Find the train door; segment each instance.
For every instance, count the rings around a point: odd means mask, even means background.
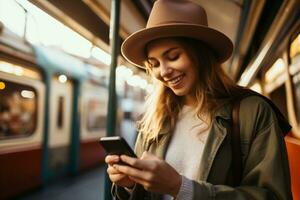
[[[84,82],[82,88],[81,110],[82,115],[81,120],[80,143],[80,170],[87,169],[100,164],[104,159],[104,151],[98,142],[101,136],[105,136],[106,132],[107,105],[108,101],[108,92],[107,88],[96,83],[88,82]]]
[[[71,123],[72,119],[73,97],[73,85],[72,81],[68,80],[64,74],[59,76],[54,76],[51,81],[50,99],[49,134],[49,162],[50,178],[58,177],[67,174],[70,168],[71,138]]]
[[[42,162],[42,145],[44,108],[45,86],[42,81],[40,72],[35,69],[8,61],[3,61],[0,57],[0,164],[0,199],[8,199],[37,187],[41,184]]]

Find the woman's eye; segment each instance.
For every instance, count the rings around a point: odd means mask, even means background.
[[[178,59],[179,58],[179,54],[174,54],[176,55],[171,55],[169,56],[169,60],[173,61]]]

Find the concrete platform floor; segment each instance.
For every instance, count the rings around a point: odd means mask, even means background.
[[[106,171],[106,167],[104,164],[103,166],[81,174],[74,177],[65,178],[57,182],[49,184],[48,186],[37,190],[29,194],[23,196],[17,199],[24,200],[104,200],[104,180]]]

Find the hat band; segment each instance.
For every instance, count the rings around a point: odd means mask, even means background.
[[[164,25],[171,24],[183,24],[187,25],[185,24],[192,25],[197,25],[204,26],[208,26],[206,22],[206,24],[192,23],[189,21],[185,21],[181,20],[183,21],[173,20],[175,21],[165,21],[160,23],[150,24],[145,27],[148,28]]]

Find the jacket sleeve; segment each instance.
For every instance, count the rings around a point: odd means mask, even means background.
[[[232,187],[224,185],[214,185],[207,182],[193,182],[194,190],[194,195],[193,199],[200,199],[204,200],[208,199],[225,200],[244,200],[248,199],[255,200],[291,200],[292,196],[290,186],[290,178],[287,154],[284,140],[282,132],[279,126],[274,113],[270,109],[265,103],[261,112],[256,113],[256,115],[260,115],[264,117],[256,117],[255,123],[259,129],[254,129],[253,138],[248,154],[244,162],[244,166],[241,185],[237,187]]]

